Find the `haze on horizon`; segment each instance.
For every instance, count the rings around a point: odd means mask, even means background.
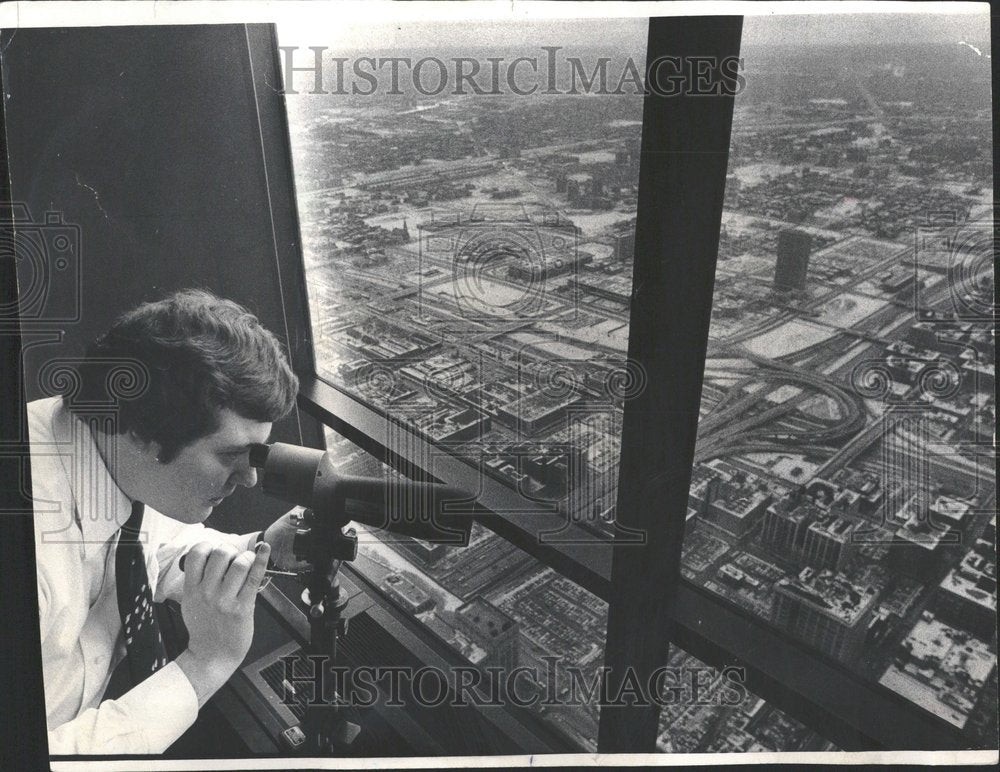
[[[628,18],[572,19],[509,21],[432,21],[385,23],[330,24],[325,31],[322,21],[304,25],[293,22],[277,24],[281,45],[305,46],[325,46],[335,51],[449,49],[481,50],[485,48],[518,51],[549,45],[571,45],[582,48],[615,48],[627,50],[646,45],[648,18]],[[783,46],[868,45],[875,46],[970,43],[985,53],[990,50],[990,19],[988,6],[984,4],[982,13],[910,13],[751,15],[744,17],[743,40],[746,46]]]

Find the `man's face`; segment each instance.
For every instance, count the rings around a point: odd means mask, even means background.
[[[228,409],[222,409],[218,415],[220,423],[217,431],[186,446],[168,463],[157,462],[154,458],[149,466],[146,481],[148,488],[143,501],[158,511],[174,519],[187,523],[198,523],[204,521],[215,507],[234,491],[237,485],[254,486],[257,481],[256,470],[249,465],[249,449],[251,444],[267,442],[273,424],[246,418]]]

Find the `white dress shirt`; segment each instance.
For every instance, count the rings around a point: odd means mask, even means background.
[[[126,656],[118,607],[114,557],[118,530],[131,514],[131,500],[119,489],[99,453],[89,429],[65,409],[59,396],[28,403],[28,414],[41,644],[49,749],[51,754],[160,754],[186,730],[198,716],[197,693],[180,667],[172,661],[118,699],[101,701],[114,667]],[[146,505],[141,536],[153,600],[182,599],[183,574],[177,565],[179,556],[200,541],[226,541],[241,549],[252,549],[255,535],[233,535],[173,520]]]

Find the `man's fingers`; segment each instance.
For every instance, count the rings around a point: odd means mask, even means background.
[[[238,554],[229,566],[222,583],[220,597],[232,599],[236,599],[244,584],[248,574],[255,561],[255,556],[253,552],[247,550]]]
[[[208,542],[200,542],[193,547],[185,554],[184,577],[184,586],[185,592],[193,592],[194,587],[198,585],[202,580],[205,566],[214,546]]]
[[[270,554],[270,545],[266,542],[258,543],[255,559],[247,575],[242,588],[239,592],[239,598],[244,599],[255,596],[264,578]]]
[[[221,543],[213,546],[212,550],[204,569],[203,581],[211,586],[221,583],[231,563],[239,553],[235,547],[227,543]]]

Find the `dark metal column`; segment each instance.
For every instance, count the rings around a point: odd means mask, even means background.
[[[4,636],[4,654],[0,682],[0,712],[5,718],[0,749],[0,768],[13,769],[44,768],[48,755],[41,658],[30,475],[27,413],[24,398],[24,373],[22,357],[22,321],[20,316],[16,264],[20,257],[14,238],[11,194],[8,171],[3,101],[0,97],[0,392],[3,402],[0,412],[0,511],[4,516],[3,538],[0,542],[0,570],[3,576],[3,590],[0,594],[0,617],[10,634]],[[5,50],[16,30],[0,35],[0,50]],[[0,78],[0,95],[6,84]]]
[[[707,341],[731,128],[736,67],[742,24],[742,17],[651,18],[647,56],[647,88],[653,91],[645,100],[630,331],[629,358],[646,371],[645,391],[625,404],[617,513],[619,524],[645,533],[644,544],[617,543],[614,550],[605,664],[609,670],[607,704],[601,708],[598,748],[602,752],[654,752],[660,708],[647,698],[634,704],[614,705],[616,696],[629,703],[629,687],[638,684],[644,693],[655,669],[665,664],[671,632],[669,606],[677,585]]]

